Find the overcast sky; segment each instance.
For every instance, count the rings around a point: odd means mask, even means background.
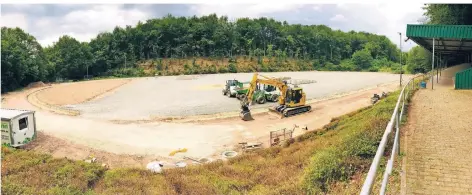
[[[423,16],[422,3],[403,5],[400,1],[390,3],[368,4],[279,4],[275,3],[267,4],[172,4],[153,4],[149,5],[139,4],[100,5],[74,4],[51,4],[45,5],[37,4],[7,5],[3,4],[1,8],[1,26],[14,27],[20,27],[37,38],[41,45],[47,46],[58,40],[60,36],[67,34],[81,41],[88,41],[100,32],[113,30],[115,26],[135,25],[139,20],[144,21],[151,18],[161,17],[170,14],[177,16],[207,15],[213,13],[219,15],[226,15],[230,18],[247,17],[269,17],[279,20],[284,20],[292,24],[296,23],[305,24],[324,24],[334,29],[362,31],[385,35],[398,45],[400,37],[397,32],[402,32],[404,38],[407,24],[416,24]],[[412,41],[401,43],[405,52],[415,45]]]

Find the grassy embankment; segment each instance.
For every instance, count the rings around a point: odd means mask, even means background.
[[[171,59],[172,58],[151,60],[138,62],[135,68],[123,68],[111,70],[104,75],[117,77],[140,76],[169,75],[207,74],[224,73],[249,72],[271,72],[294,71],[308,71],[312,70],[327,71],[363,71],[386,72],[399,72],[399,66],[393,62],[391,66],[385,66],[373,68],[365,70],[356,69],[349,60],[343,61],[338,65],[330,63],[321,64],[321,63],[315,60],[308,60],[287,58],[283,59],[274,57],[270,58],[266,57],[260,57],[240,56],[232,58],[203,58]]]
[[[375,153],[379,142],[393,111],[399,92],[397,91],[375,105],[357,111],[334,119],[322,129],[305,134],[294,139],[292,143],[286,143],[282,146],[265,149],[241,155],[225,162],[216,162],[201,166],[193,166],[180,169],[167,169],[164,174],[153,174],[143,169],[131,169],[127,168],[106,170],[99,165],[65,159],[56,159],[47,154],[41,154],[22,150],[18,150],[2,147],[2,193],[7,194],[316,194],[328,192],[338,194],[350,194],[358,192]],[[385,163],[381,163],[380,171],[384,170]],[[378,190],[378,184],[373,190]],[[390,147],[384,151],[391,151]]]

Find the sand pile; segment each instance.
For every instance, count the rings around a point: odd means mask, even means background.
[[[29,88],[35,88],[48,86],[41,81],[38,82],[35,82],[31,83],[26,87]]]
[[[184,75],[177,77],[176,80],[195,80],[199,78],[199,75]]]

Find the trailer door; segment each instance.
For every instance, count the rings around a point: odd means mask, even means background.
[[[1,144],[10,145],[12,144],[11,129],[10,121],[6,121],[2,120],[1,123]]]
[[[29,119],[29,115],[24,115],[20,116],[16,117],[18,118],[12,119],[13,128],[12,126],[13,142],[12,145],[15,146],[23,145],[26,137],[28,137],[30,125],[31,125]]]

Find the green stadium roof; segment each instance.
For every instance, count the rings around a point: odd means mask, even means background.
[[[472,25],[409,25],[411,24],[407,25],[407,32],[406,36],[409,37],[440,38],[457,39],[472,39]]]
[[[435,41],[434,46],[435,53],[440,55],[453,57],[454,56],[456,57],[460,55],[465,56],[469,56],[472,52],[472,25],[418,25],[408,24],[407,29],[406,36],[413,41],[419,45],[432,52],[433,48],[433,37]]]

